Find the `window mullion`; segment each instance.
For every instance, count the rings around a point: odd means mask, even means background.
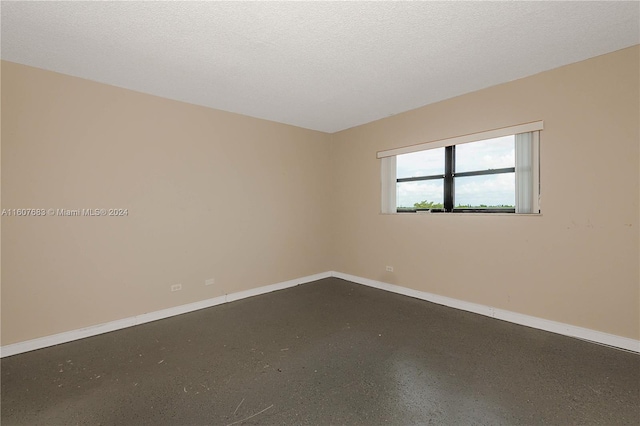
[[[454,181],[453,177],[455,169],[455,146],[447,146],[445,149],[445,167],[444,190],[444,210],[447,212],[452,212],[454,205]]]
[[[467,177],[476,176],[491,175],[507,173],[514,173],[517,169],[514,167],[506,167],[508,168],[492,169],[482,170],[466,172],[456,173],[455,174],[456,177]]]

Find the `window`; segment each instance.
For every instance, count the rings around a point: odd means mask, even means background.
[[[539,197],[538,160],[539,132],[542,128],[542,121],[523,125],[380,152],[377,157],[382,158],[382,213],[409,212],[510,213],[539,213]]]

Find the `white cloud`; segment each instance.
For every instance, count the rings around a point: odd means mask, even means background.
[[[504,137],[460,145],[456,146],[456,171],[460,172],[469,171],[514,167],[515,163],[515,146],[514,135]]]
[[[396,167],[397,173],[397,177],[401,178],[444,174],[444,147],[436,149],[401,155],[397,156]]]
[[[439,203],[443,203],[443,180],[432,180],[426,181],[406,182],[397,184],[397,205],[400,207],[413,207],[415,203],[418,203],[422,201],[431,201]]]
[[[508,174],[489,175],[458,178],[455,179],[455,204],[469,205],[478,205],[482,204],[489,205],[515,205],[515,177],[514,173],[506,173]]]

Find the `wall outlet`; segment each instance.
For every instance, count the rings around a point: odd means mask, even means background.
[[[173,292],[178,291],[182,289],[182,285],[180,284],[173,284],[175,285],[171,285],[171,292]]]
[[[205,281],[205,285],[208,286],[216,284],[215,283],[215,279],[213,278],[209,278],[211,279],[206,279]]]
[[[394,270],[393,266],[386,266],[386,271],[389,272],[393,272]]]

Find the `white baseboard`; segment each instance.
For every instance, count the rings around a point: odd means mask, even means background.
[[[339,272],[330,271],[222,296],[123,319],[17,343],[0,347],[0,358],[14,355],[105,333],[202,309],[311,282],[330,277],[334,277],[360,284],[455,308],[526,326],[576,338],[640,353],[640,341],[611,334],[504,310],[425,292]]]
[[[121,329],[186,313],[238,300],[291,287],[325,278],[331,277],[331,271],[317,274],[291,280],[222,296],[192,303],[143,314],[123,319],[100,324],[21,342],[0,347],[0,358],[6,357],[30,351],[73,341]]]
[[[624,337],[585,328],[549,320],[478,304],[463,301],[456,299],[411,289],[374,280],[343,273],[332,271],[332,276],[356,283],[408,296],[450,307],[483,315],[513,323],[547,331],[584,340],[623,349],[634,352],[640,352],[640,341]]]

